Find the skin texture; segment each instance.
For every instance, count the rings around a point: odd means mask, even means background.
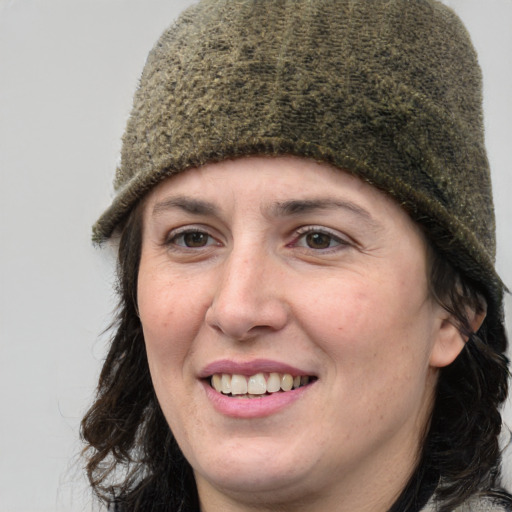
[[[385,511],[397,497],[412,472],[431,408],[438,368],[454,361],[463,343],[447,312],[428,296],[426,243],[419,229],[396,203],[374,188],[347,173],[308,160],[291,157],[252,157],[193,168],[160,184],[148,196],[143,207],[143,242],[138,285],[138,301],[152,379],[162,410],[182,450],[193,467],[203,511],[282,510]],[[260,359],[289,365],[318,380],[303,390],[300,397],[269,413],[249,418],[224,414],[213,405],[205,378],[206,366],[219,361],[257,365]]]

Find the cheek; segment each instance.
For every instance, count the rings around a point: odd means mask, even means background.
[[[160,269],[153,272],[147,270],[145,266],[141,264],[138,285],[138,298],[139,312],[143,329],[150,368],[153,375],[158,370],[163,371],[167,367],[181,367],[193,347],[193,341],[201,327],[204,316],[205,306],[204,294],[201,298],[202,291],[183,280],[171,275]]]
[[[309,324],[315,331],[314,336],[321,347],[330,357],[335,373],[333,381],[333,399],[343,403],[351,413],[358,426],[356,431],[369,436],[382,429],[392,432],[411,418],[423,418],[424,411],[429,407],[436,377],[429,371],[429,355],[432,341],[428,308],[424,308],[419,294],[407,294],[393,286],[380,287],[380,291],[363,289],[355,285],[346,287],[343,293],[329,295],[316,303],[317,317]],[[343,420],[345,413],[339,412]]]
[[[415,371],[425,373],[432,342],[432,326],[430,309],[425,301],[424,281],[416,285],[414,280],[406,281],[391,277],[387,279],[346,279],[341,283],[324,281],[318,289],[310,289],[309,299],[301,304],[301,308],[304,324],[310,332],[310,336],[334,359],[335,363],[347,366],[352,374],[364,374],[364,379],[373,378],[378,379],[389,374],[389,379],[399,375],[404,379],[411,379]]]
[[[141,265],[138,288],[139,312],[142,324],[150,373],[156,395],[169,425],[174,432],[183,438],[187,437],[186,428],[183,432],[182,424],[186,424],[185,417],[197,417],[196,404],[187,398],[187,390],[194,384],[190,367],[190,360],[195,348],[194,342],[201,327],[204,314],[204,299],[200,300],[200,291],[196,286],[192,286],[182,279],[170,275],[161,269],[156,272],[148,272],[146,267]]]

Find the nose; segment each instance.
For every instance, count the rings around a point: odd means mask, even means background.
[[[211,304],[206,313],[206,323],[211,327],[230,339],[242,341],[253,338],[261,334],[277,331],[283,328],[288,322],[289,310],[283,296],[283,271],[274,257],[263,250],[233,250],[222,264],[216,282],[216,287]]]

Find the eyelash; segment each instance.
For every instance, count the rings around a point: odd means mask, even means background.
[[[352,245],[350,241],[323,227],[317,226],[307,226],[298,229],[296,232],[298,236],[289,245],[292,247],[299,247],[316,252],[320,252],[324,253],[329,252],[333,252]],[[305,241],[307,236],[313,234],[317,234],[328,237],[329,239],[329,246],[325,248],[314,248],[307,245],[301,246],[298,242]],[[334,246],[330,245],[334,241]]]
[[[181,228],[171,231],[165,239],[164,244],[166,247],[176,250],[193,250],[202,249],[214,245],[221,245],[218,241],[204,229],[197,227],[198,228],[188,227]],[[182,239],[187,235],[195,235],[193,234],[204,235],[209,239],[205,245],[200,245],[196,247],[186,245],[185,243],[177,243],[178,239]]]
[[[350,241],[343,238],[329,230],[323,227],[317,226],[306,226],[300,228],[295,231],[296,236],[293,241],[286,245],[288,247],[299,248],[316,252],[328,253],[336,251],[348,246],[352,245]],[[220,246],[221,244],[205,229],[198,227],[192,227],[188,226],[171,231],[165,240],[164,245],[173,250],[189,250],[194,251],[200,249],[204,249],[213,246]],[[312,247],[307,244],[307,240],[308,235],[320,235],[328,238],[328,247]],[[203,235],[209,238],[204,245],[191,246],[186,244],[183,240],[185,236],[194,234]],[[304,245],[302,245],[301,241],[304,241]],[[179,239],[182,243],[178,243]]]

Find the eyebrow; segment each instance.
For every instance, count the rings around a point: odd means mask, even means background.
[[[374,228],[380,228],[381,224],[366,210],[353,202],[343,200],[327,198],[303,200],[294,200],[277,203],[271,207],[271,212],[275,217],[292,216],[297,216],[302,214],[320,211],[326,211],[340,209],[346,210],[360,217]]]
[[[302,199],[273,203],[269,207],[265,208],[272,217],[291,217],[314,212],[342,209],[350,212],[361,218],[373,228],[377,229],[382,227],[367,210],[350,201],[328,198],[320,198],[318,199]],[[180,209],[192,215],[208,215],[221,216],[220,209],[213,203],[208,201],[196,199],[184,196],[178,196],[165,199],[157,203],[153,209],[153,216],[158,216],[169,210],[176,209]]]
[[[156,204],[153,209],[153,216],[157,216],[169,210],[176,209],[180,209],[188,213],[196,215],[219,215],[219,209],[212,203],[207,201],[194,199],[192,198],[181,196],[166,199]]]

